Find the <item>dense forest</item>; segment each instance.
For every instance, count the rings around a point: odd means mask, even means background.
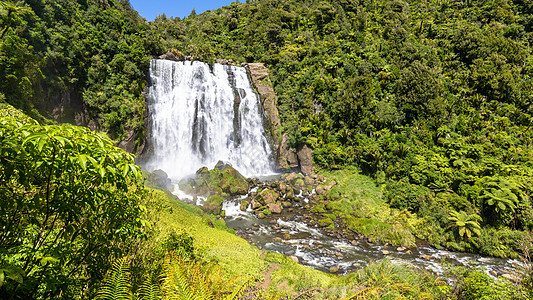
[[[454,1],[397,0],[385,1],[344,0],[334,1],[292,1],[260,0],[232,5],[199,15],[192,14],[183,20],[159,16],[150,26],[161,35],[165,48],[174,48],[205,61],[220,57],[240,62],[262,61],[270,66],[284,133],[289,132],[293,146],[307,144],[313,148],[313,162],[322,167],[335,169],[353,165],[387,185],[385,196],[391,207],[409,211],[419,217],[411,231],[418,237],[451,249],[472,251],[497,256],[515,256],[523,233],[533,229],[532,188],[532,141],[533,58],[530,45],[533,40],[533,4],[528,1]],[[454,219],[456,231],[449,230],[450,218]]]
[[[341,185],[311,209],[348,228],[393,244],[412,246],[415,236],[437,247],[501,257],[529,257],[533,224],[533,110],[531,104],[533,97],[533,3],[526,0],[249,0],[182,19],[161,16],[147,23],[126,0],[23,0],[15,2],[0,1],[0,233],[0,298],[13,299],[132,299],[166,299],[178,295],[192,299],[269,299],[299,297],[334,299],[383,299],[390,295],[396,298],[476,299],[484,297],[532,299],[530,272],[519,285],[495,280],[484,273],[460,268],[451,270],[455,288],[435,277],[381,261],[341,279],[295,265],[282,255],[262,254],[231,234],[220,220],[147,187],[132,156],[112,146],[133,135],[139,145],[144,137],[146,72],[151,58],[169,51],[211,63],[220,58],[241,62],[263,62],[270,68],[272,83],[277,95],[283,133],[288,133],[290,146],[311,146],[316,171],[348,178],[358,172],[370,177],[380,187],[390,216],[368,213],[349,202],[351,189]],[[290,282],[294,293],[254,288],[252,283],[264,275],[267,264],[281,264],[276,283]],[[82,119],[68,120],[91,129],[59,124],[49,108],[61,104],[65,109],[78,100]],[[398,237],[381,236],[371,230],[390,231],[391,219],[402,215]]]

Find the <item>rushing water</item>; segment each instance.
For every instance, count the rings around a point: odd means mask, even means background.
[[[147,99],[151,131],[150,140],[153,150],[144,167],[151,171],[158,169],[165,171],[170,178],[177,179],[193,173],[202,166],[213,167],[220,160],[230,164],[245,176],[255,176],[273,173],[271,149],[264,130],[261,105],[258,97],[251,86],[245,68],[226,65],[216,64],[211,67],[203,62],[177,62],[166,60],[152,60],[149,73],[150,83]]]
[[[439,250],[429,246],[420,246],[412,249],[408,249],[369,242],[363,239],[351,240],[331,237],[319,228],[307,225],[302,219],[298,212],[290,214],[283,214],[276,219],[259,219],[249,211],[241,211],[239,207],[240,200],[225,201],[224,206],[227,225],[236,230],[238,234],[242,236],[259,247],[268,250],[296,256],[300,263],[321,270],[328,272],[331,267],[338,267],[341,273],[349,272],[360,268],[369,263],[387,258],[396,263],[407,264],[443,275],[448,266],[466,266],[480,269],[492,275],[508,273],[512,274],[516,271],[516,267],[522,263],[518,260],[485,257],[476,254]]]

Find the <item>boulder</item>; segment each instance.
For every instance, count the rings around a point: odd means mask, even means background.
[[[325,190],[322,186],[317,186],[315,190],[318,195],[325,195],[326,191]]]
[[[251,201],[252,209],[256,209],[261,207],[263,205],[260,202],[255,199],[252,199]]]
[[[229,195],[244,195],[248,193],[249,185],[246,178],[230,165],[219,162],[214,169],[210,170],[207,167],[203,167],[197,170],[195,177],[182,180],[179,183],[180,188],[187,193],[198,196],[206,196],[215,194],[224,196]]]
[[[257,197],[258,201],[264,204],[268,204],[276,202],[279,196],[277,193],[269,189],[265,189],[258,193]]]
[[[420,258],[427,260],[432,260],[432,257],[429,255],[420,255]]]
[[[312,149],[307,146],[308,145],[304,145],[300,147],[299,148],[297,154],[301,171],[302,171],[302,173],[309,176],[313,174]]]
[[[288,170],[295,169],[299,166],[298,161],[298,157],[295,150],[288,146],[288,141],[289,137],[288,133],[284,133],[281,139],[281,142],[277,154],[278,168]]]
[[[219,195],[211,195],[205,202],[202,208],[204,211],[215,214],[220,214],[222,210],[223,198]]]
[[[272,214],[273,213],[280,214],[282,210],[282,208],[280,204],[276,203],[269,203],[268,206],[268,208]]]
[[[289,256],[289,257],[293,262],[298,263],[299,263],[299,261],[298,257],[297,257],[293,255]]]
[[[329,268],[329,272],[332,273],[337,273],[339,270],[339,266],[332,266]]]
[[[147,184],[156,188],[167,190],[171,187],[171,181],[168,177],[167,173],[162,170],[159,169],[147,174]]]
[[[514,283],[518,284],[520,281],[520,279],[516,276],[511,274],[505,273],[500,276],[508,280],[509,280]]]
[[[324,186],[324,189],[327,191],[331,190],[336,183],[336,182],[337,181],[334,180],[330,181],[330,183]]]
[[[294,184],[296,181],[297,180],[302,178],[304,177],[300,174],[293,172],[291,173],[285,177],[285,181],[290,184]]]

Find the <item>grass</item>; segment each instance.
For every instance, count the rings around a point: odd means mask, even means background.
[[[186,204],[170,198],[164,192],[157,190],[151,190],[151,201],[155,203],[153,211],[151,212],[155,230],[157,233],[154,239],[155,242],[161,241],[172,232],[186,232],[191,235],[194,239],[195,246],[205,251],[209,258],[216,260],[225,270],[230,275],[246,275],[261,278],[261,273],[268,267],[268,263],[263,260],[260,256],[260,252],[256,247],[249,244],[243,239],[233,234],[227,230],[224,221],[208,215],[204,215],[198,207]]]
[[[375,180],[370,177],[359,174],[355,168],[345,168],[347,169],[329,171],[321,170],[320,174],[325,176],[329,179],[334,179],[337,183],[328,193],[328,198],[333,200],[326,207],[332,211],[339,217],[344,220],[346,227],[371,238],[374,240],[409,247],[415,246],[415,238],[411,231],[411,225],[416,219],[416,217],[405,211],[390,208],[383,198],[383,186],[378,185]]]

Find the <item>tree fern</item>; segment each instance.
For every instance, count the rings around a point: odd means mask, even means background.
[[[122,258],[115,261],[111,269],[104,280],[102,285],[98,291],[96,299],[105,300],[128,300],[132,299],[131,286],[131,281],[129,268],[125,258]]]
[[[468,215],[466,212],[462,211],[458,212],[452,211],[447,219],[451,222],[450,227],[453,227],[457,229],[460,236],[464,238],[465,234],[469,239],[473,233],[479,236],[482,233],[480,232],[481,228],[478,222],[481,221],[481,217],[476,214],[472,214]]]

